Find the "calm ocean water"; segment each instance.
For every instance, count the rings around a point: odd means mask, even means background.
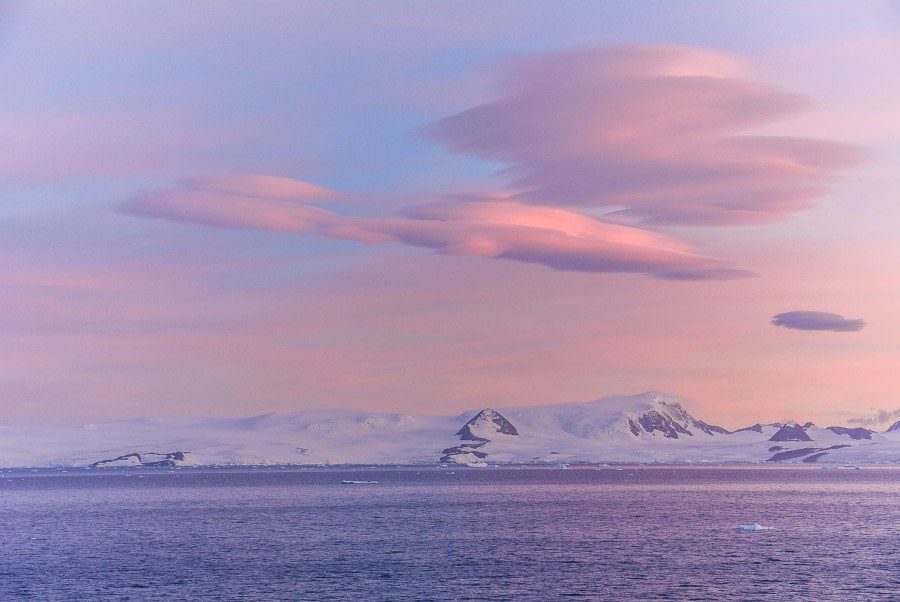
[[[593,600],[900,600],[900,470],[824,470],[813,468],[635,468],[591,470],[431,468],[386,470],[220,470],[136,471],[4,472],[0,477],[0,600],[551,600],[569,598]],[[748,533],[735,530],[739,523],[771,524],[773,531]],[[375,479],[378,485],[341,485],[343,479]]]

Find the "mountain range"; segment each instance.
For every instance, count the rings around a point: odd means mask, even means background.
[[[0,467],[79,467],[290,464],[588,463],[668,462],[672,463],[755,462],[900,463],[900,420],[883,433],[868,429],[785,422],[753,425],[733,432],[697,419],[684,409],[681,399],[665,393],[651,392],[638,395],[605,398],[590,402],[473,411],[456,416],[423,416],[331,410],[270,414],[240,419],[148,418],[73,427],[0,427]]]

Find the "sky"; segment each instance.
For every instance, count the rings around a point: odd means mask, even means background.
[[[473,409],[573,402],[657,390],[679,395],[694,415],[729,428],[785,419],[881,428],[900,418],[900,244],[900,5],[893,2],[534,2],[148,2],[34,3],[0,2],[0,425],[80,424],[147,416],[235,416],[329,408],[420,414],[454,414]]]

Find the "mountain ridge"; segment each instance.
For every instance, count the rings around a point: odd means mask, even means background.
[[[229,419],[140,419],[82,426],[21,429],[0,428],[0,467],[31,466],[108,466],[252,464],[416,464],[488,462],[505,463],[614,462],[760,462],[771,461],[900,462],[900,428],[879,433],[869,429],[842,427],[818,427],[810,422],[801,425],[792,421],[755,425],[731,431],[696,418],[682,406],[684,399],[652,390],[638,395],[609,397],[587,402],[480,410],[455,416],[420,416],[396,413],[368,413],[345,410],[320,410]]]

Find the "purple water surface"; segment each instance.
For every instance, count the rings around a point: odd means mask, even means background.
[[[0,476],[0,600],[552,600],[570,598],[593,600],[900,600],[900,469],[824,470],[817,468],[640,467],[622,469],[470,468],[337,469],[180,469],[175,472],[118,469],[59,472],[4,471]],[[737,524],[773,525],[772,531],[738,532]],[[370,485],[341,485],[344,479],[379,481]]]

